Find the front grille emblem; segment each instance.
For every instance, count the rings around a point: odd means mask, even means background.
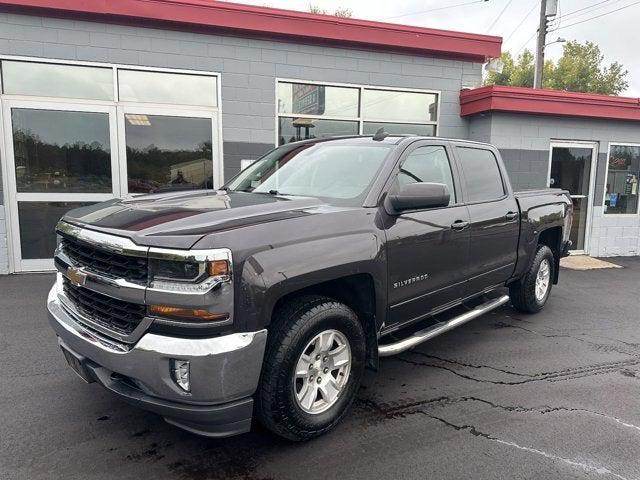
[[[86,282],[87,276],[81,269],[74,267],[68,267],[65,273],[65,275],[73,285],[80,287],[84,286]]]

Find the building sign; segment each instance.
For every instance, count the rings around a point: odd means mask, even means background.
[[[324,114],[325,108],[325,87],[321,85],[299,84],[292,84],[292,97],[293,107],[292,111],[298,114],[319,115]]]

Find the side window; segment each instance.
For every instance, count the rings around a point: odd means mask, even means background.
[[[468,202],[489,201],[498,199],[504,196],[505,192],[501,173],[495,155],[489,150],[465,147],[457,147],[457,150],[464,179],[466,198]]]
[[[409,154],[400,166],[400,171],[396,179],[396,187],[399,188],[412,183],[421,182],[440,183],[444,184],[448,187],[450,195],[450,204],[456,203],[454,185],[452,173],[445,147],[441,146],[424,146],[417,148]]]

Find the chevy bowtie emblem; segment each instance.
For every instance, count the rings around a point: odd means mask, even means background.
[[[80,269],[75,267],[68,267],[66,271],[65,275],[73,285],[78,286],[84,286],[87,278],[87,274]]]

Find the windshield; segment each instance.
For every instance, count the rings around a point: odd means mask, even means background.
[[[294,195],[318,197],[350,204],[360,200],[365,195],[392,146],[384,144],[366,145],[323,142],[283,146],[270,152],[242,172],[227,185],[228,190],[285,195]]]

